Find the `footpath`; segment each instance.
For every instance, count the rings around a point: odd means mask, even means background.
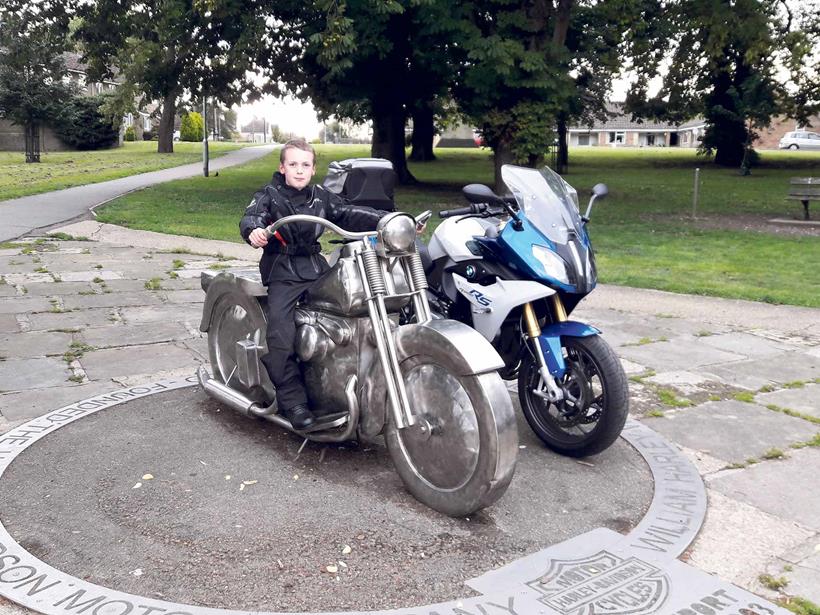
[[[0,201],[0,242],[10,240],[30,232],[34,229],[43,228],[82,216],[92,208],[129,192],[160,183],[197,176],[202,173],[202,162],[185,165],[93,184],[86,185],[4,201]],[[230,166],[239,165],[259,158],[271,152],[275,145],[241,148],[210,160],[209,169],[213,173]]]

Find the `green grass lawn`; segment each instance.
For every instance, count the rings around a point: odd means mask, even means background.
[[[789,177],[801,175],[820,176],[820,153],[763,152],[763,164],[748,177],[740,177],[736,171],[717,168],[684,149],[615,149],[591,148],[571,151],[571,167],[566,179],[578,189],[584,210],[590,187],[600,181],[608,184],[611,194],[594,209],[589,229],[596,249],[601,282],[682,292],[808,306],[820,307],[820,236],[795,237],[772,233],[735,230],[743,220],[764,221],[773,217],[800,217],[800,204],[785,200]],[[254,191],[266,183],[277,166],[277,153],[256,161],[224,170],[216,177],[181,180],[127,195],[98,210],[101,221],[136,228],[238,242],[238,222]],[[397,188],[396,200],[399,208],[415,214],[425,209],[444,209],[465,204],[459,192],[463,185],[474,182],[491,184],[493,178],[489,154],[479,150],[438,150],[439,161],[410,165],[421,185]],[[318,146],[317,178],[320,182],[331,160],[370,155],[366,146]],[[690,220],[694,168],[702,168],[698,221]],[[427,231],[428,236],[440,219],[434,217]]]
[[[24,152],[0,152],[0,201],[79,185],[95,183],[150,171],[196,162],[202,159],[202,143],[175,142],[173,154],[156,154],[156,142],[145,141],[141,142],[127,142],[121,147],[103,150],[43,153],[40,163],[26,164]],[[225,142],[209,143],[209,152],[214,158],[245,145]]]

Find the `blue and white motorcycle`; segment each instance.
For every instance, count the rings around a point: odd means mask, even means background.
[[[586,226],[594,200],[607,195],[606,185],[596,184],[585,215],[580,214],[577,192],[558,175],[547,168],[540,170],[507,165],[502,168],[502,178],[513,197],[500,197],[484,185],[470,184],[462,190],[470,206],[438,213],[445,220],[437,227],[426,250],[421,250],[428,281],[431,308],[443,317],[456,319],[473,327],[494,345],[506,365],[500,372],[504,379],[518,379],[518,394],[523,412],[531,428],[548,447],[563,454],[578,457],[602,452],[617,439],[625,423],[629,407],[628,384],[621,363],[595,327],[567,319],[574,308],[596,285],[596,265]]]

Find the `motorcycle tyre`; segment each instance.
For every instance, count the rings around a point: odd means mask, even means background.
[[[436,359],[417,355],[402,362],[401,367],[404,375],[419,365],[432,364],[446,369],[466,393],[470,401],[478,429],[479,450],[476,462],[469,475],[456,488],[443,488],[434,484],[423,475],[408,448],[404,446],[404,430],[397,429],[391,419],[385,429],[385,441],[396,470],[405,486],[416,499],[437,511],[452,517],[467,516],[494,503],[504,494],[513,476],[518,446],[517,424],[509,394],[499,375],[494,372],[475,375],[459,376],[454,367],[446,365],[447,358]],[[413,430],[417,428],[413,426],[406,429]]]
[[[619,359],[611,348],[603,339],[596,335],[587,337],[568,337],[562,339],[562,347],[580,350],[593,364],[600,379],[603,397],[602,412],[594,428],[580,439],[567,433],[551,419],[543,417],[543,408],[548,410],[553,406],[532,392],[532,381],[538,377],[538,363],[528,352],[522,363],[518,379],[518,394],[523,413],[529,425],[546,446],[558,453],[572,457],[582,457],[596,454],[605,450],[617,440],[624,426],[629,410],[628,382]]]

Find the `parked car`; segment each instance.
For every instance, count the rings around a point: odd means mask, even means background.
[[[785,134],[781,139],[779,143],[779,148],[795,150],[800,149],[816,149],[820,150],[820,134],[814,132],[802,131],[792,131]]]
[[[173,141],[175,142],[180,141],[180,138],[181,134],[179,130],[175,130],[173,134]]]

